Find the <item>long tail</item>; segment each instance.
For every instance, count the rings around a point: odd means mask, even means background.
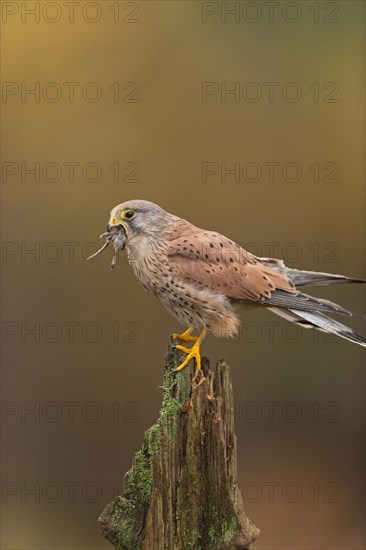
[[[325,285],[337,283],[366,283],[365,279],[354,278],[341,275],[331,274],[320,272],[304,271],[290,268],[286,268],[283,272],[293,281],[296,287],[311,285]]]
[[[325,285],[337,283],[366,283],[366,279],[356,278],[335,274],[331,274],[322,272],[306,271],[286,267],[283,261],[281,260],[266,258],[257,258],[263,263],[287,276],[292,280],[296,287],[316,285]]]
[[[317,328],[323,331],[334,334],[350,341],[366,347],[366,338],[352,329],[333,319],[317,311],[304,311],[291,308],[286,310],[275,307],[268,308],[278,315],[290,321],[307,328]]]
[[[265,299],[264,304],[270,305],[269,309],[278,315],[303,327],[314,328],[335,334],[359,345],[366,346],[366,338],[347,326],[327,316],[324,312],[353,316],[366,317],[350,311],[329,300],[317,298],[300,292],[294,293],[289,293],[279,290],[275,290],[270,298]],[[356,278],[335,274],[300,270],[286,267],[282,260],[270,258],[256,258],[263,264],[285,275],[298,287],[316,285],[325,285],[337,283],[366,283],[365,279]],[[240,302],[248,302],[246,299]]]

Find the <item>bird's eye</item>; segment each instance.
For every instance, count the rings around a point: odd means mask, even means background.
[[[126,210],[121,213],[121,218],[124,219],[129,220],[133,219],[136,215],[136,212],[132,210]]]

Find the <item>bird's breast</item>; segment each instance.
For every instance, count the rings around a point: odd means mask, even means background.
[[[154,292],[156,295],[160,289],[164,287],[165,282],[169,275],[167,264],[166,248],[163,243],[155,241],[143,239],[134,240],[127,247],[128,260],[136,276],[145,289]]]

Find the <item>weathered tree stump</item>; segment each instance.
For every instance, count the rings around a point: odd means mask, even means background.
[[[251,548],[251,544],[259,536],[259,531],[245,515],[241,493],[237,485],[237,450],[234,429],[234,405],[229,366],[221,359],[211,372],[207,358],[203,358],[203,370],[207,379],[200,385],[192,388],[193,366],[177,374],[172,372],[184,357],[173,348],[175,342],[171,342],[166,357],[163,390],[163,403],[158,422],[145,432],[142,448],[134,456],[132,467],[125,476],[123,494],[107,505],[99,519],[103,536],[119,550],[242,550]]]

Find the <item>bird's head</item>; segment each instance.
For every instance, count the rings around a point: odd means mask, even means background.
[[[172,216],[157,205],[148,201],[136,200],[127,201],[118,205],[112,209],[106,231],[110,232],[113,228],[117,228],[122,226],[125,231],[127,241],[139,236],[144,237],[156,237],[166,230],[167,223]]]

